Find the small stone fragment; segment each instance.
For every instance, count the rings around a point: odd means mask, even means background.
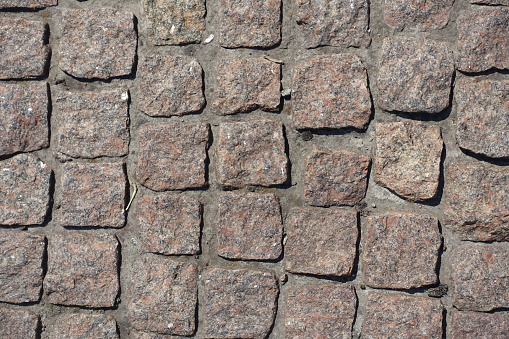
[[[38,9],[52,6],[56,6],[58,4],[58,0],[0,0],[0,9],[10,9],[17,8],[15,9],[23,8],[34,9]]]
[[[37,331],[39,324],[39,317],[27,311],[17,310],[5,308],[0,308],[0,325],[0,338],[12,338],[35,339],[39,337]]]
[[[454,0],[430,0],[424,1],[390,0],[385,0],[384,20],[390,26],[400,29],[406,28],[412,30],[425,31],[438,29],[442,29],[448,24]]]
[[[509,332],[509,317],[497,314],[492,314],[473,312],[452,312],[451,335],[451,339],[506,339]]]
[[[103,339],[118,339],[117,327],[115,319],[111,316],[103,314],[63,314],[56,318],[54,326],[50,332],[53,338],[70,339],[82,339],[86,338]]]
[[[427,295],[430,297],[440,298],[446,295],[447,295],[448,289],[448,285],[446,284],[440,284],[440,285],[436,287],[430,288],[427,291]]]

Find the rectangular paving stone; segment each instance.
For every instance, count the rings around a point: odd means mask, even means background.
[[[246,193],[241,194],[226,192],[219,195],[217,218],[217,251],[219,256],[230,259],[255,260],[276,260],[282,255],[282,237],[283,229],[280,204],[277,196],[270,194]]]
[[[371,100],[368,85],[367,72],[360,58],[353,54],[337,54],[335,55],[321,55],[298,61],[294,68],[292,91],[292,100],[293,110],[292,117],[295,128],[300,129],[333,129],[351,127],[362,129],[366,128],[369,122],[371,114]]]
[[[205,303],[205,338],[265,338],[269,332],[275,319],[276,309],[276,302],[279,291],[275,277],[270,273],[261,271],[242,269],[237,270],[218,268],[212,268],[207,270],[204,277]]]
[[[53,328],[49,331],[51,338],[74,339],[94,338],[97,339],[118,339],[119,335],[117,331],[117,327],[115,319],[112,316],[103,314],[62,314],[55,319]]]
[[[61,188],[61,225],[65,227],[79,227],[83,226],[102,227],[123,227],[125,222],[125,214],[124,210],[126,190],[126,176],[123,163],[86,163],[73,162],[62,165]]]
[[[432,215],[408,212],[388,212],[380,215],[367,217],[363,239],[363,250],[362,261],[364,276],[364,283],[368,286],[376,288],[403,289],[417,288],[438,283],[437,267],[442,240],[438,225],[438,219]]]
[[[509,331],[509,317],[497,314],[492,314],[473,312],[452,312],[451,331],[451,339],[502,339],[507,338]]]
[[[8,18],[4,17],[0,19],[0,52],[0,79],[30,79],[44,76],[48,70],[50,51],[50,47],[48,44],[48,28],[45,23],[38,21],[33,21],[20,18]]]
[[[40,82],[24,84],[0,83],[0,121],[3,121],[0,125],[0,156],[14,154],[20,152],[28,152],[38,150],[49,146],[48,107],[49,103],[48,96],[48,83]]]
[[[58,0],[0,0],[0,9],[24,8],[34,9],[38,9],[47,7],[51,6],[55,6],[58,4]]]
[[[73,231],[63,233],[57,233],[49,237],[48,252],[48,270],[43,284],[46,301],[53,304],[72,306],[80,306],[90,308],[114,307],[119,290],[118,266],[119,262],[119,242],[115,236],[102,233],[84,234]]]
[[[149,123],[141,125],[138,130],[138,159],[136,167],[136,174],[140,183],[151,190],[160,191],[202,187],[208,184],[206,173],[206,163],[210,129],[209,125],[204,123]]]
[[[326,209],[313,207],[314,208],[296,208],[291,211],[286,220],[287,241],[285,247],[284,267],[287,272],[331,276],[349,276],[352,272],[357,251],[358,229],[358,211],[333,208]]]
[[[166,334],[170,334],[190,336],[194,334],[196,326],[195,321],[195,312],[197,304],[197,290],[198,268],[193,264],[173,261],[161,256],[147,255],[132,263],[131,274],[128,289],[127,313],[131,326],[139,330],[144,330]]]
[[[425,31],[441,29],[448,25],[454,0],[429,0],[424,2],[420,1],[390,0],[385,0],[384,15],[385,23],[400,30],[405,28],[411,30]]]
[[[0,325],[0,338],[13,338],[34,339],[38,338],[39,317],[31,312],[17,309],[0,308]]]

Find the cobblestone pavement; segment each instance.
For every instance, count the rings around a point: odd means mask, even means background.
[[[509,2],[505,0],[293,0],[0,0],[0,338],[111,338],[168,339],[187,338],[499,338],[509,338]]]

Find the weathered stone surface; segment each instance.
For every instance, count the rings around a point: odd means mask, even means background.
[[[50,182],[52,175],[52,171],[41,161],[30,155],[21,154],[0,162],[0,225],[38,225],[44,223],[50,204]]]
[[[509,332],[509,319],[505,316],[497,314],[491,314],[472,312],[452,312],[451,333],[451,339],[506,339]]]
[[[443,28],[448,24],[454,0],[445,0],[417,1],[395,0],[385,0],[384,20],[390,26],[400,29],[406,28],[412,30],[424,31]]]
[[[113,77],[124,76],[131,74],[135,59],[137,43],[137,37],[134,25],[134,17],[132,13],[119,11],[108,8],[100,9],[86,9],[66,10],[62,11],[62,37],[60,41],[60,68],[67,73],[75,77],[91,79],[93,78],[106,79]]]
[[[371,159],[366,156],[343,150],[330,150],[320,147],[314,146],[311,152],[306,159],[306,163],[304,183],[304,198],[308,204],[318,206],[347,205],[354,205],[360,202],[364,198],[367,187],[368,170],[370,166]]]
[[[55,6],[58,4],[58,0],[0,0],[0,9],[22,8],[37,9],[51,6]]]
[[[75,231],[55,234],[49,237],[48,252],[48,271],[43,283],[46,299],[49,303],[73,306],[80,306],[92,308],[111,307],[115,306],[115,300],[119,291],[118,267],[119,263],[119,242],[115,236],[106,234],[82,234]]]
[[[452,78],[455,70],[452,51],[446,43],[423,39],[399,36],[384,39],[379,62],[379,67],[377,79],[378,93],[378,106],[387,111],[397,111],[414,113],[419,112],[434,114],[441,112],[449,106]]]
[[[206,9],[204,0],[144,0],[144,10],[147,22],[147,28],[150,33],[149,38],[152,43],[156,45],[177,45],[193,43],[199,43],[205,30],[205,19]]]
[[[457,232],[462,239],[476,241],[509,241],[509,173],[506,167],[477,162],[468,162],[464,161],[451,164],[446,168],[443,202],[446,224],[452,226],[453,230]]]
[[[354,47],[368,47],[371,41],[369,34],[369,1],[365,0],[354,0],[350,1],[344,0],[339,1],[321,0],[298,0],[296,4],[297,8],[296,17],[297,29],[300,41],[306,48],[313,48],[321,46]]]
[[[281,65],[261,58],[222,58],[219,62],[217,68],[215,93],[212,105],[212,109],[216,114],[225,115],[252,111],[258,108],[267,111],[277,111],[281,100],[280,88],[281,72]]]
[[[422,297],[393,294],[385,294],[370,292],[368,297],[362,330],[362,337],[373,339],[377,338],[381,339],[390,338],[405,338],[438,339],[442,338],[442,332],[443,308],[439,300]]]
[[[235,270],[219,268],[212,268],[207,271],[205,275],[205,338],[265,338],[273,323],[276,311],[276,302],[279,291],[275,277],[271,273],[244,269]]]
[[[439,126],[421,122],[409,121],[381,124],[376,124],[376,138],[374,171],[376,183],[387,188],[399,196],[411,201],[422,201],[430,199],[436,196],[439,184],[441,156],[443,149],[443,143]]]
[[[231,193],[221,193],[219,197],[219,202],[217,224],[217,253],[224,258],[250,260],[276,260],[282,255],[282,239],[283,227],[279,199],[272,194],[245,193],[241,194]]]
[[[291,211],[286,221],[287,241],[285,247],[284,267],[288,272],[332,276],[347,276],[351,274],[356,256],[356,247],[358,238],[357,211],[332,208],[325,209],[324,208],[298,208]]]
[[[453,302],[454,306],[461,310],[478,311],[490,311],[497,308],[505,308],[509,307],[509,295],[507,292],[509,289],[509,250],[501,245],[497,244],[478,244],[474,245],[467,245],[454,249],[451,258],[451,262],[453,286]]]
[[[256,120],[258,121],[227,123],[220,124],[217,149],[218,156],[216,176],[218,181],[222,186],[237,187],[252,185],[268,186],[286,183],[288,176],[288,160],[285,149],[285,141],[282,123],[268,120]]]
[[[165,124],[153,123],[148,123],[139,127],[138,132],[139,137],[138,158],[136,169],[136,175],[141,184],[155,191],[174,190],[207,186],[206,167],[207,151],[209,139],[209,125],[204,123],[169,123]]]
[[[131,278],[128,288],[129,297],[127,307],[128,317],[133,327],[139,330],[147,330],[165,334],[192,335],[195,331],[195,311],[197,303],[197,288],[198,270],[196,265],[192,264],[173,261],[160,256],[144,256],[133,264],[131,272]]]
[[[144,58],[138,72],[141,75],[138,106],[139,110],[150,116],[179,116],[199,111],[205,105],[205,98],[203,92],[203,80],[202,82],[203,71],[199,63],[195,58],[186,56],[175,56],[149,55]]]
[[[162,334],[157,333],[153,332],[143,332],[130,329],[128,338],[131,339],[185,339],[185,338],[181,336],[177,336]]]
[[[360,58],[352,54],[338,54],[336,55],[321,55],[298,61],[294,68],[293,83],[292,87],[293,121],[295,128],[299,129],[308,128],[314,129],[327,128],[337,128],[352,127],[360,129],[366,128],[371,114],[371,101],[368,87],[366,70],[362,63]]]
[[[287,338],[350,338],[355,317],[357,301],[355,290],[351,285],[335,284],[326,284],[291,290],[287,294],[286,305],[285,328]]]
[[[198,254],[200,251],[200,232],[202,220],[202,206],[198,200],[182,195],[177,195],[164,193],[156,196],[150,196],[146,195],[139,199],[137,204],[138,234],[142,248],[147,252],[158,253],[168,255],[175,255]]]
[[[465,150],[495,158],[509,158],[509,81],[484,80],[476,78],[463,77],[455,82],[455,99],[457,103],[457,134],[458,145]]]
[[[470,3],[475,4],[479,4],[494,5],[498,5],[509,6],[509,1],[507,0],[470,0]]]
[[[33,83],[25,85],[21,85],[8,83],[0,83],[0,122],[0,156],[13,154],[19,152],[27,152],[41,149],[49,146],[48,107],[48,87],[46,83]]]
[[[109,339],[118,339],[119,337],[115,319],[111,316],[103,314],[65,314],[58,316],[55,320],[55,324],[50,332],[51,338],[70,339],[82,339],[86,338]]]
[[[37,330],[39,322],[39,317],[27,311],[17,310],[4,308],[0,308],[0,325],[0,337],[5,338],[13,338],[34,339],[38,338],[37,334]]]
[[[56,109],[55,114],[58,120],[58,151],[66,155],[77,158],[94,158],[102,156],[123,156],[128,153],[129,139],[128,124],[129,120],[128,109],[128,100],[129,96],[127,90],[117,89],[98,92],[84,92],[80,93],[66,92],[58,93],[54,102]]]
[[[457,20],[458,35],[457,46],[458,53],[456,61],[458,70],[466,72],[481,72],[492,68],[505,69],[509,69],[509,8],[499,7],[489,7],[483,6],[471,11],[465,12],[460,15]]]
[[[362,259],[365,284],[371,287],[379,288],[402,289],[416,288],[437,283],[437,266],[441,241],[437,218],[429,215],[409,212],[388,212],[380,215],[368,217],[365,225],[366,229],[363,241],[363,252]]]
[[[62,168],[61,187],[62,192],[61,201],[61,222],[62,226],[78,227],[83,226],[108,227],[123,227],[125,222],[125,214],[124,210],[126,189],[126,175],[124,171],[124,165],[121,163],[81,163],[73,162],[71,163],[65,163]]]
[[[219,4],[218,17],[220,22],[219,29],[219,41],[220,45],[227,48],[250,47],[262,47],[266,48],[271,47],[279,43],[281,39],[281,2],[278,0],[244,0],[240,2],[233,0],[220,0]]]

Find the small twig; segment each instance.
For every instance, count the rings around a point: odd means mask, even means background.
[[[265,55],[264,58],[269,61],[279,64],[284,64],[284,61],[282,60],[273,58],[267,55]]]
[[[132,194],[129,202],[126,208],[125,209],[126,213],[128,211],[136,195],[138,190],[137,186],[135,182],[131,180],[132,179],[128,177],[128,180],[130,184],[134,189],[133,194]]]

